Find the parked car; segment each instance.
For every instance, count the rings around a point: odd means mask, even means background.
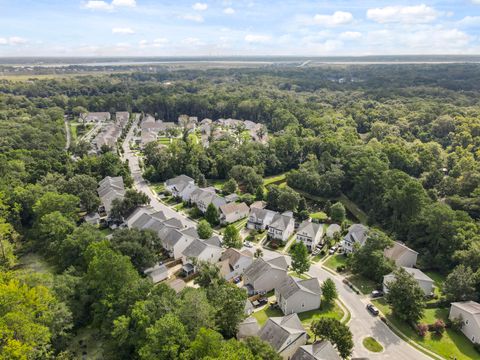
[[[366,307],[367,309],[372,315],[377,316],[379,315],[379,311],[374,305],[370,304],[369,303]]]
[[[249,241],[245,241],[244,244],[245,247],[252,248],[253,246],[253,244]]]
[[[241,276],[238,276],[233,278],[233,282],[234,284],[238,284],[241,280]]]
[[[373,290],[371,293],[371,297],[373,298],[377,298],[382,296],[384,295],[382,291],[378,290]]]
[[[252,304],[255,308],[257,308],[264,305],[268,303],[268,298],[264,297],[258,299],[253,301]]]

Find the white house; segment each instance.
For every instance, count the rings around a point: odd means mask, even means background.
[[[303,242],[306,246],[309,251],[312,251],[319,243],[320,245],[323,235],[323,224],[314,223],[309,221],[303,221],[297,230],[296,237],[296,242]]]
[[[268,228],[268,234],[270,238],[276,239],[280,240],[284,242],[287,241],[294,231],[294,227],[295,223],[293,217],[290,213],[279,214],[277,213],[273,218]]]
[[[463,324],[461,330],[468,339],[473,343],[480,343],[480,304],[476,302],[472,301],[467,301],[465,302],[456,302],[452,303],[450,308],[449,319],[452,320],[461,319]]]
[[[183,258],[183,252],[192,242],[196,240],[194,236],[191,236],[187,231],[181,229],[172,228],[168,228],[165,233],[160,238],[162,242],[162,245],[166,251],[168,251],[169,255],[175,259]]]
[[[144,270],[144,274],[148,276],[152,281],[155,284],[161,281],[165,280],[169,278],[169,273],[167,267],[164,265],[156,264],[156,265],[150,268],[148,268]]]
[[[407,267],[411,268],[415,266],[417,261],[418,252],[411,249],[402,243],[397,241],[395,241],[393,246],[384,250],[384,255],[385,257],[394,261],[397,266],[402,267]]]
[[[342,360],[335,347],[329,342],[329,341],[325,340],[308,345],[303,345],[296,351],[291,360]]]
[[[240,251],[236,249],[232,248],[228,248],[221,256],[219,266],[221,270],[221,273],[227,281],[235,277],[240,276],[244,273],[245,269],[249,267],[253,262],[253,256],[248,250]]]
[[[318,309],[320,306],[322,291],[320,282],[317,277],[303,280],[291,276],[287,276],[280,286],[275,289],[275,294],[279,307],[285,315],[294,313],[298,313]]]
[[[164,183],[165,187],[165,189],[171,193],[173,197],[181,197],[184,190],[192,188],[193,185],[194,187],[194,179],[188,176],[184,175],[180,175],[174,178],[170,179],[169,179]],[[192,191],[194,190],[193,188]]]
[[[247,224],[247,228],[252,229],[261,230],[265,230],[269,226],[272,221],[273,217],[275,216],[276,212],[262,208],[256,207],[251,206],[248,220]]]
[[[297,350],[300,347],[306,344],[308,336],[297,314],[293,314],[282,317],[270,317],[257,335],[264,341],[268,342],[279,355],[284,359],[290,359]]]
[[[199,210],[203,213],[205,213],[209,205],[212,203],[218,211],[221,206],[226,204],[228,202],[224,198],[216,194],[216,188],[210,187],[208,188],[198,188],[193,191],[190,195],[190,202],[196,205]]]
[[[183,250],[182,255],[182,260],[183,264],[187,264],[193,259],[200,261],[208,262],[212,263],[216,263],[220,260],[221,256],[223,250],[221,246],[221,241],[218,236],[214,236],[206,240],[195,239]]]
[[[125,193],[125,189],[123,179],[121,176],[113,177],[108,176],[99,182],[99,186],[97,192],[100,198],[103,208],[108,216],[109,215],[112,207],[112,203],[114,199],[118,199],[123,200]]]
[[[364,245],[367,239],[368,235],[368,228],[361,224],[354,224],[349,227],[348,232],[343,241],[343,247],[346,253],[352,253],[355,249],[356,246],[360,246],[360,247]]]
[[[220,215],[220,222],[223,224],[230,224],[235,222],[248,216],[249,214],[249,207],[244,202],[240,203],[230,202],[219,207]]]
[[[433,291],[433,287],[434,281],[420,270],[419,269],[403,267],[403,269],[413,277],[424,292],[426,296],[431,295]],[[395,276],[394,272],[384,276],[383,281],[383,291],[385,294],[388,293],[388,284],[395,280]]]
[[[250,295],[256,292],[263,291],[268,292],[281,285],[287,275],[288,264],[284,256],[280,256],[273,259],[267,260],[260,258],[255,259],[253,263],[249,267],[245,269],[243,278],[245,286]]]

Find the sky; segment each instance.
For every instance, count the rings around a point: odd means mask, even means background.
[[[480,0],[385,1],[355,0],[318,1],[304,0],[269,1],[263,0],[203,0],[197,1],[169,0],[0,0],[0,56],[227,56],[281,55],[296,56],[438,54],[480,54]]]

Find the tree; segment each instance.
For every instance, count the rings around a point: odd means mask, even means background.
[[[43,252],[53,257],[57,256],[57,249],[61,247],[67,236],[73,232],[75,228],[75,222],[69,218],[64,216],[58,211],[54,211],[41,217],[37,224],[36,228],[37,236],[40,241],[40,247]]]
[[[348,327],[337,320],[332,318],[322,318],[318,320],[313,322],[312,326],[312,330],[315,336],[315,340],[318,336],[322,340],[327,340],[335,345],[342,358],[346,359],[351,355],[353,347],[353,337]]]
[[[476,288],[475,290],[476,280],[475,275],[471,269],[461,264],[456,267],[447,277],[443,285],[442,293],[443,292],[449,302],[466,301],[471,300],[475,301],[477,297]]]
[[[310,263],[308,255],[308,250],[303,242],[298,242],[293,245],[291,249],[292,268],[296,273],[300,275],[308,271],[310,267]]]
[[[195,278],[194,283],[200,286],[200,287],[209,291],[216,288],[216,286],[226,281],[220,273],[220,268],[215,264],[209,263],[211,262],[201,261],[196,266],[198,270],[198,276]]]
[[[158,255],[162,249],[162,244],[156,232],[152,230],[141,230],[133,228],[134,229],[121,229],[114,232],[110,240],[113,248],[120,252],[120,253],[129,257],[133,265],[138,271],[142,271],[154,265],[158,260]]]
[[[257,248],[255,251],[254,256],[256,258],[261,258],[263,256],[263,252],[261,248]]]
[[[205,328],[200,328],[194,340],[190,343],[190,347],[183,355],[184,358],[190,360],[202,359],[206,358],[210,359],[222,356],[222,343],[224,340],[222,335],[216,331],[211,329]]]
[[[225,228],[225,231],[223,235],[223,242],[226,247],[230,247],[234,248],[239,249],[242,247],[242,240],[239,231],[232,223]]]
[[[393,246],[393,242],[387,235],[382,232],[374,230],[370,230],[367,235],[367,239],[364,245],[356,250],[348,260],[348,264],[353,273],[362,275],[378,283],[382,282],[383,276],[393,271],[394,267],[393,262],[384,256],[384,250],[389,247]]]
[[[330,209],[330,216],[332,220],[333,221],[337,223],[342,223],[345,219],[346,215],[346,211],[344,206],[341,202],[337,202],[331,206]]]
[[[234,337],[236,334],[239,323],[243,320],[245,316],[244,313],[245,303],[247,299],[247,293],[242,289],[230,283],[223,283],[215,288],[215,290],[208,293],[210,302],[213,303],[216,309],[215,314],[215,323],[221,333],[227,338]]]
[[[334,282],[331,278],[327,278],[323,283],[321,288],[322,290],[322,295],[324,300],[327,304],[331,304],[338,298],[338,294],[335,283]]]
[[[224,184],[222,188],[222,192],[226,194],[231,194],[236,192],[238,185],[234,178],[229,178]]]
[[[263,186],[258,186],[255,192],[255,199],[258,201],[263,201],[264,199],[264,190]]]
[[[115,199],[112,201],[112,205],[110,217],[113,219],[121,220],[122,218],[126,218],[131,215],[136,208],[142,205],[150,204],[150,199],[145,193],[141,192],[131,189],[127,190],[123,199]]]
[[[392,306],[392,314],[398,318],[409,323],[415,324],[422,318],[425,305],[425,294],[413,277],[402,268],[398,268],[394,273],[396,279],[388,283],[388,292],[386,295],[386,301]]]
[[[215,324],[214,317],[214,308],[208,301],[205,290],[201,288],[200,289],[186,288],[181,292],[180,297],[179,305],[176,310],[177,316],[185,327],[185,330],[190,339],[194,339],[201,328],[213,328]]]
[[[60,194],[53,192],[47,192],[37,200],[33,206],[33,211],[35,215],[37,220],[42,218],[45,215],[57,211],[63,216],[71,219],[76,221],[79,203],[79,198],[73,195],[67,194]]]
[[[207,239],[211,237],[213,233],[213,230],[211,226],[207,221],[202,219],[198,224],[197,226],[197,230],[198,234],[201,239]]]
[[[268,189],[267,200],[268,207],[280,211],[295,211],[300,201],[300,195],[294,190],[289,187],[281,188],[276,185],[270,185],[266,188]]]
[[[254,337],[249,337],[244,340],[245,345],[249,348],[252,354],[256,359],[261,360],[281,360],[282,358],[272,347],[268,342],[262,340],[256,336],[252,336]]]
[[[185,328],[177,317],[172,314],[167,314],[156,321],[154,325],[147,329],[147,337],[144,346],[139,350],[140,359],[145,360],[173,360],[180,359],[181,353],[187,349],[189,340]]]
[[[217,208],[212,204],[214,203],[210,203],[207,208],[206,212],[205,213],[205,219],[213,226],[215,226],[219,224],[219,214]]]
[[[255,192],[257,188],[263,184],[263,178],[256,173],[255,169],[249,166],[236,165],[231,168],[229,173],[229,177],[234,179],[238,184],[246,190],[246,192],[253,193]]]

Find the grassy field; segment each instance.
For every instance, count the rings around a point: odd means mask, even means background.
[[[377,340],[372,337],[366,337],[362,342],[364,347],[368,350],[372,352],[376,352],[377,353],[383,351],[383,347],[382,346]]]
[[[336,271],[336,268],[339,266],[346,265],[347,258],[342,254],[336,254],[334,255],[329,257],[324,264],[327,267],[332,270]]]
[[[211,180],[207,180],[209,186],[212,186],[216,188],[216,189],[221,191],[223,189],[223,185],[226,181],[226,179],[209,179]]]
[[[435,353],[447,359],[467,360],[468,359],[480,360],[480,354],[474,348],[472,344],[463,334],[452,329],[447,329],[441,337],[429,332],[424,338],[420,337],[412,327],[400,320],[392,316],[390,308],[383,298],[373,301],[375,304],[387,318],[391,323],[412,340]],[[447,320],[449,309],[425,309],[424,315],[420,322],[423,323],[432,323],[437,319]]]
[[[322,211],[318,211],[320,212],[317,212],[309,214],[310,218],[313,219],[322,220],[326,220],[328,218],[327,214]]]
[[[377,284],[373,281],[366,278],[360,275],[351,275],[346,278],[361,292],[366,295],[370,294],[372,291],[377,289]]]
[[[265,187],[269,185],[274,184],[279,185],[286,182],[286,173],[283,173],[283,174],[272,176],[264,178],[263,183],[263,184]]]

